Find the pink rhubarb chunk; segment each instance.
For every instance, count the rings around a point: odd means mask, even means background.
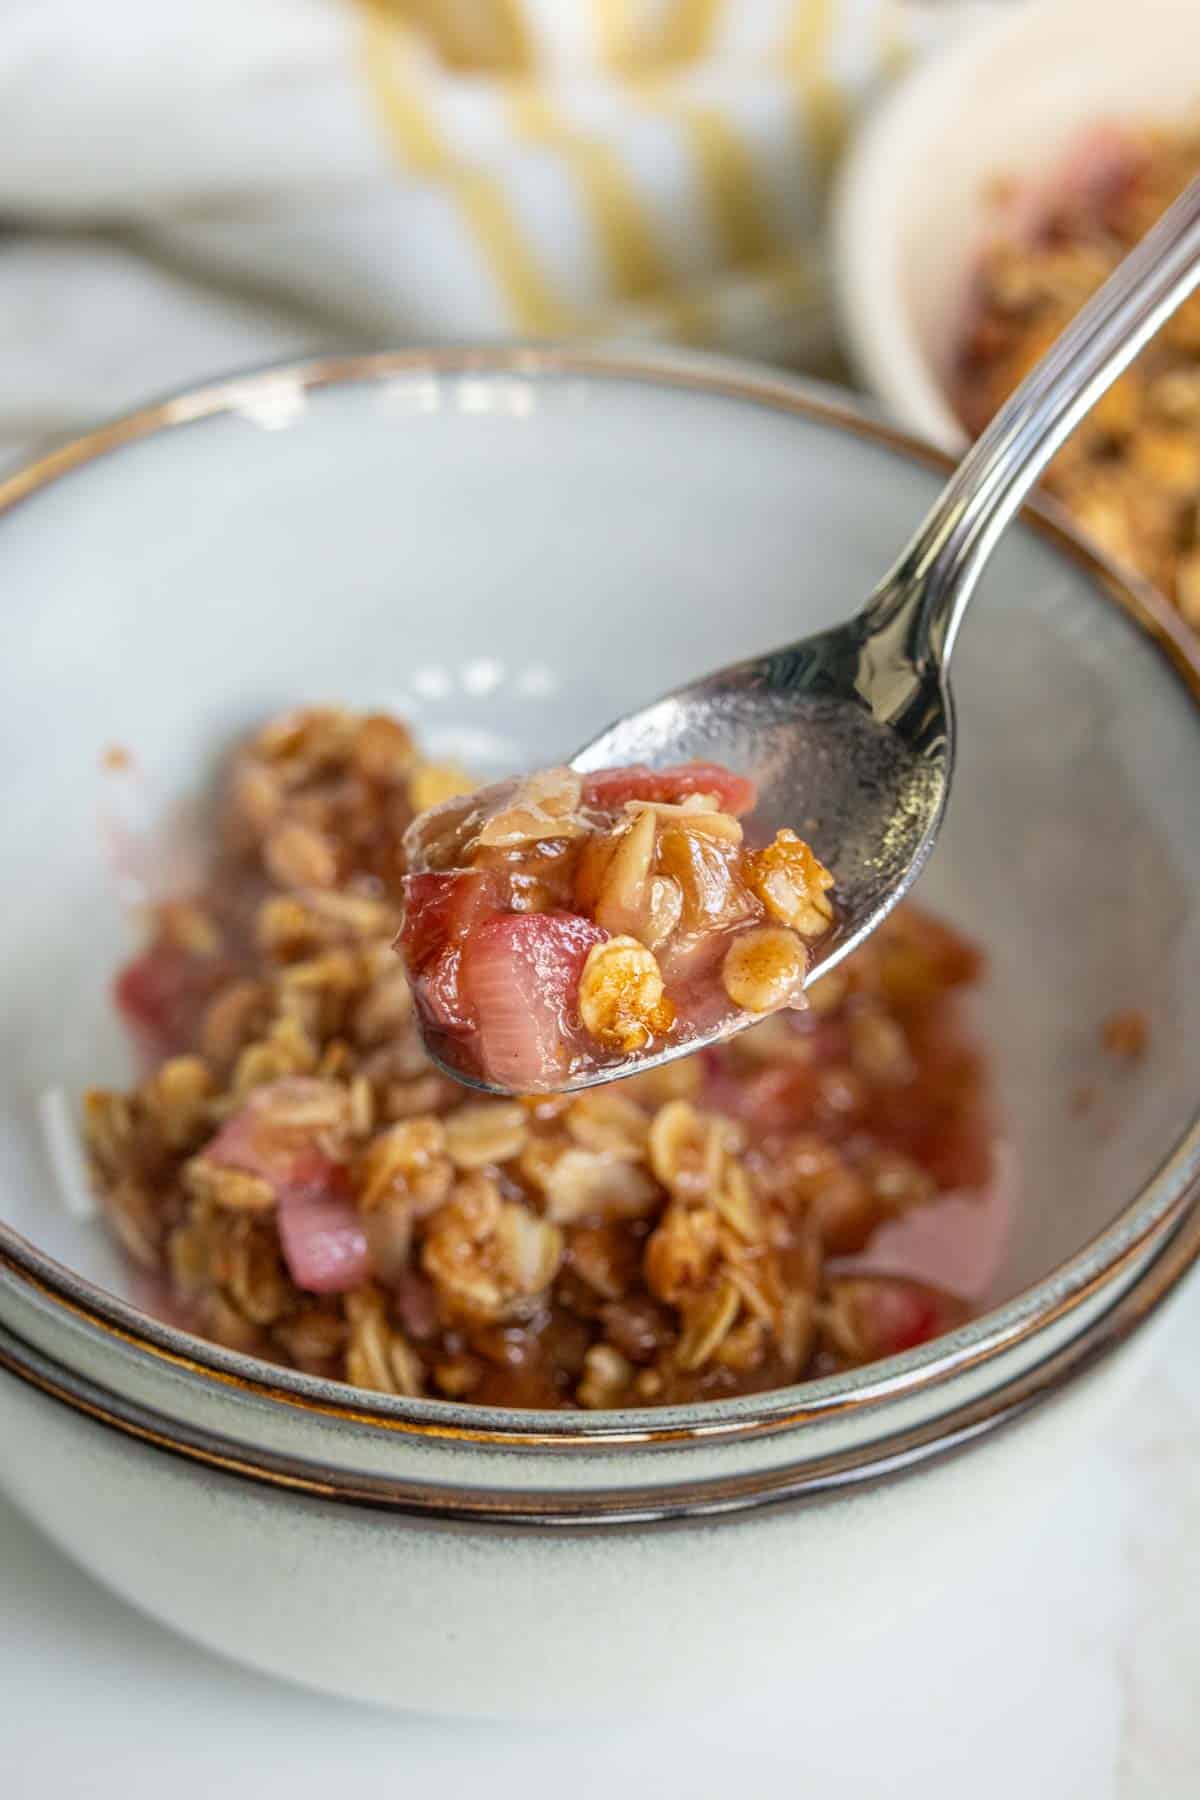
[[[898,1277],[868,1275],[851,1277],[840,1284],[850,1293],[867,1361],[907,1352],[960,1325],[967,1316],[967,1307],[958,1297],[926,1282]]]
[[[585,805],[614,811],[630,800],[647,800],[678,805],[691,794],[701,793],[714,795],[721,810],[740,816],[753,810],[757,800],[756,783],[719,765],[701,762],[695,762],[654,770],[642,764],[597,771],[584,776],[582,800]]]
[[[572,1039],[578,1031],[577,994],[584,963],[592,946],[607,939],[606,931],[575,913],[552,912],[541,914],[501,914],[476,927],[463,948],[462,988],[474,1014],[480,1064],[485,1077],[519,1091],[532,1091],[555,1083],[569,1066]]]
[[[472,1021],[461,987],[462,947],[471,928],[495,910],[491,884],[486,874],[478,871],[423,872],[407,877],[405,919],[397,945],[406,961],[415,999],[426,1022],[439,1029],[454,1032],[467,1031]]]
[[[368,1243],[356,1208],[345,1190],[345,1172],[339,1169],[341,1194],[331,1188],[326,1198],[291,1199],[280,1203],[278,1226],[285,1263],[296,1286],[308,1292],[323,1294],[352,1290],[368,1278]]]
[[[306,1090],[324,1087],[297,1076],[264,1085],[222,1127],[203,1153],[206,1161],[260,1177],[270,1185],[278,1207],[278,1228],[285,1261],[295,1285],[309,1292],[325,1293],[351,1290],[368,1277],[368,1240],[351,1195],[345,1166],[333,1158],[309,1129],[279,1122],[278,1105],[302,1105]]]
[[[166,1057],[183,1052],[193,1040],[205,1008],[227,967],[216,958],[196,955],[168,941],[159,940],[123,967],[112,986],[115,1005],[144,1061],[152,1065]]]

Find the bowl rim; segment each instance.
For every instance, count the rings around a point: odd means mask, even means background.
[[[222,1348],[160,1321],[72,1272],[0,1219],[0,1282],[24,1291],[64,1321],[101,1336],[114,1351],[138,1353],[179,1376],[260,1400],[410,1437],[528,1450],[642,1449],[784,1432],[809,1421],[925,1394],[1089,1307],[1107,1290],[1123,1295],[1137,1265],[1169,1243],[1190,1212],[1200,1212],[1200,1110],[1182,1136],[1111,1223],[1035,1284],[931,1344],[844,1374],[724,1401],[604,1412],[507,1411],[436,1399],[416,1399],[371,1393]],[[944,452],[862,412],[840,393],[770,369],[693,352],[592,349],[551,345],[485,345],[338,354],[272,365],[161,399],[69,442],[0,481],[0,518],[77,468],[155,435],[252,406],[284,381],[306,391],[414,376],[442,379],[461,375],[548,378],[564,376],[684,389],[718,400],[758,405],[855,436],[937,471],[953,467]],[[1022,521],[1121,605],[1171,665],[1200,710],[1200,648],[1155,590],[1111,564],[1076,533],[1059,509],[1040,502],[1023,510]],[[1200,1233],[1195,1242],[1152,1302],[1165,1298],[1200,1251]],[[19,1374],[35,1375],[11,1345],[0,1360]]]

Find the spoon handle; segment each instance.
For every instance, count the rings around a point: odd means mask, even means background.
[[[1200,282],[1200,177],[1191,184],[1083,308],[994,417],[966,455],[928,517],[883,584],[873,611],[893,625],[909,603],[914,611],[906,632],[909,654],[918,668],[946,662],[968,601],[996,541],[1057,450],[1157,330]]]

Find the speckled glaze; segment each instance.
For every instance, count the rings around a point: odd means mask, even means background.
[[[1200,1000],[1185,977],[1200,952],[1196,673],[1166,609],[1124,587],[1052,523],[1017,528],[997,557],[956,655],[963,758],[945,837],[921,894],[983,937],[995,971],[982,1005],[1024,1193],[1004,1267],[986,1313],[951,1337],[860,1373],[717,1406],[621,1414],[509,1414],[359,1393],[206,1346],[147,1317],[103,1233],[62,1209],[37,1132],[38,1096],[124,1072],[103,986],[129,932],[94,843],[92,771],[106,743],[129,744],[166,798],[187,797],[229,735],[278,703],[321,696],[390,705],[415,718],[426,740],[489,771],[568,748],[618,710],[707,667],[821,626],[855,604],[933,494],[936,460],[786,378],[696,359],[501,350],[393,354],[267,372],[163,404],[66,449],[0,488],[0,572],[20,634],[2,708],[8,840],[31,898],[28,929],[2,951],[7,1001],[0,1037],[7,1079],[0,1142],[0,1482],[59,1543],[121,1594],[213,1648],[323,1689],[426,1710],[545,1716],[697,1699],[759,1677],[783,1653],[816,1705],[824,1672],[938,1586],[965,1580],[979,1551],[978,1519],[1002,1508],[1006,1534],[1031,1528],[1158,1329],[1157,1316],[1200,1250],[1195,1082]],[[1137,1002],[1152,1018],[1151,1052],[1137,1069],[1113,1071],[1097,1046],[1104,1013]],[[29,755],[54,718],[54,758],[28,782]],[[1068,1104],[1081,1083],[1097,1095],[1085,1117]]]

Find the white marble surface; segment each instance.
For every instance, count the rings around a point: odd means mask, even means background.
[[[782,1645],[777,1689],[702,1716],[586,1729],[522,1730],[372,1711],[302,1693],[225,1664],[173,1637],[99,1589],[0,1501],[0,1790],[8,1800],[158,1800],[284,1794],[291,1800],[363,1791],[450,1794],[485,1789],[495,1800],[653,1794],[660,1800],[818,1792],[823,1800],[869,1800],[886,1795],[959,1800],[1191,1800],[1198,1790],[1200,1722],[1194,1705],[1200,1633],[1200,1280],[1176,1302],[1173,1339],[1078,1481],[1047,1497],[1053,1524],[1016,1583],[1008,1561],[989,1574],[988,1545],[1004,1528],[1003,1496],[980,1528],[980,1586],[929,1614],[918,1631],[902,1621],[846,1675],[842,1703],[800,1727]]]

